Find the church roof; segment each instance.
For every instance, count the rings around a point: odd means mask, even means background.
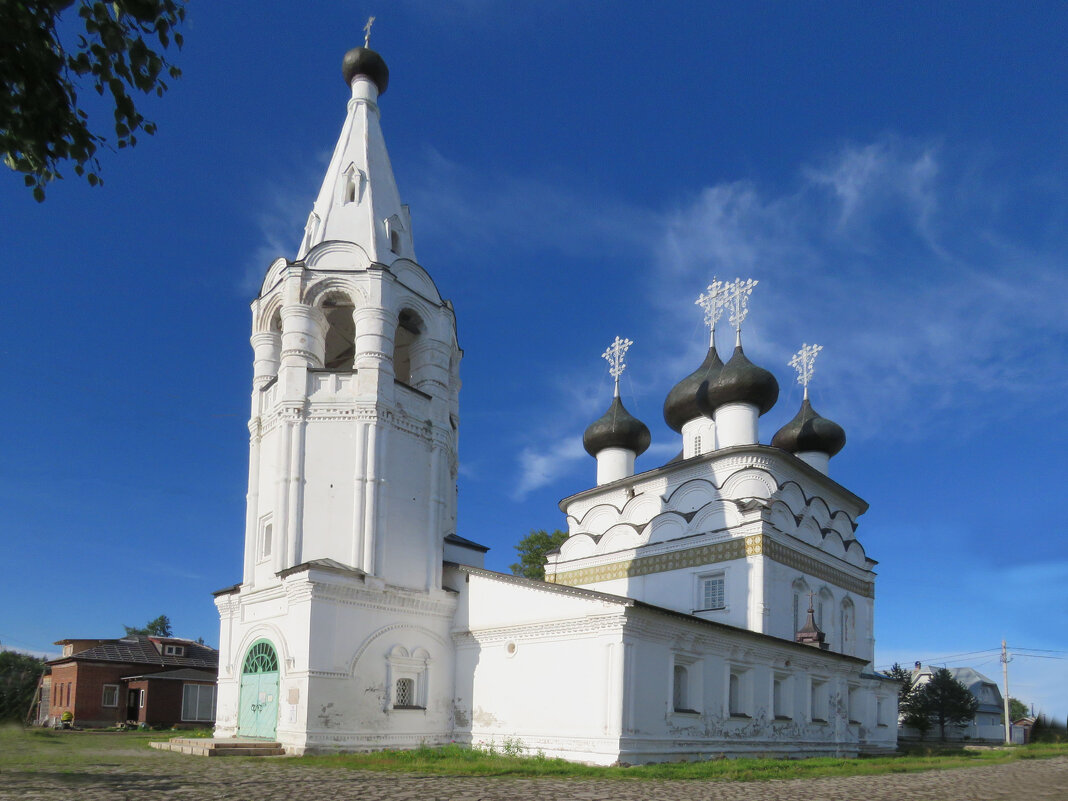
[[[802,649],[806,652],[813,652],[811,647],[785,639],[716,621],[707,620],[697,616],[631,598],[573,586],[558,584],[446,561],[446,566],[468,574],[557,594],[585,598],[683,619],[707,627],[749,639]],[[819,651],[824,655],[859,664],[867,664],[868,660],[831,651]]]
[[[857,516],[867,511],[869,507],[868,503],[830,477],[800,460],[786,455],[781,449],[759,444],[726,447],[686,459],[676,458],[664,465],[611,482],[584,490],[566,497],[559,502],[559,508],[566,513],[568,505],[584,498],[600,495],[623,483],[633,486],[640,482],[656,478],[695,464],[714,461],[745,453],[757,453],[782,461],[788,460],[791,467],[806,474],[808,479],[839,494],[845,503],[858,507]]]
[[[450,533],[444,538],[444,542],[482,552],[488,552],[490,548],[458,535],[454,533]]]

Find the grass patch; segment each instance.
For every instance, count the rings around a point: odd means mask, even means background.
[[[273,766],[325,768],[447,776],[496,776],[634,780],[653,779],[717,781],[756,781],[889,774],[1003,764],[1017,760],[1068,756],[1068,744],[1042,744],[994,750],[943,749],[934,744],[914,748],[896,757],[844,759],[826,757],[801,760],[743,758],[624,767],[600,767],[581,765],[539,755],[523,755],[522,743],[510,741],[492,751],[455,745],[355,754],[316,755],[270,761]],[[227,757],[223,760],[208,760],[149,749],[148,742],[189,735],[189,731],[124,732],[28,730],[13,726],[0,728],[0,773],[57,773],[77,778],[78,774],[94,774],[115,768],[127,775],[157,774],[163,763],[180,766],[183,776],[193,769],[211,772],[215,763],[252,760],[256,757]]]
[[[932,749],[889,757],[851,759],[824,757],[797,760],[746,758],[670,763],[625,767],[601,767],[582,765],[540,755],[526,756],[510,753],[450,745],[438,748],[423,747],[410,750],[393,750],[356,754],[314,755],[286,760],[283,764],[376,771],[414,773],[444,776],[491,776],[558,777],[633,780],[638,779],[660,779],[722,781],[762,781],[780,779],[802,779],[902,773],[1001,764],[1020,759],[1068,756],[1068,745],[1037,745],[998,750]]]

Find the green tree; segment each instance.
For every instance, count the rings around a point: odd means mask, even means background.
[[[34,656],[5,650],[0,652],[0,722],[24,722],[33,700],[38,680],[45,670],[44,661]]]
[[[1029,742],[1036,743],[1051,743],[1068,742],[1068,728],[1048,718],[1045,714],[1039,713],[1036,718],[1030,732]]]
[[[920,689],[914,685],[913,673],[896,662],[887,673],[889,677],[901,682],[902,688],[899,697],[899,716],[902,724],[909,727],[918,732],[922,740],[933,725],[926,712],[922,697],[918,694]]]
[[[1010,697],[1009,702],[1009,711],[1010,721],[1014,721],[1029,716],[1029,709],[1027,705],[1021,701],[1013,697]]]
[[[917,713],[922,714],[933,724],[939,727],[941,740],[946,741],[946,727],[961,725],[973,720],[978,709],[979,701],[964,684],[954,679],[948,668],[940,668],[935,671],[928,682],[919,687],[914,691],[917,707]]]
[[[46,183],[61,177],[60,163],[73,162],[75,172],[94,186],[100,183],[98,149],[111,144],[98,128],[90,129],[88,113],[79,102],[78,91],[88,86],[102,96],[107,92],[113,105],[115,145],[120,148],[136,145],[138,133],[155,134],[156,126],[136,109],[130,91],[161,96],[169,88],[163,77],[178,78],[181,72],[161,55],[173,42],[180,49],[183,36],[175,29],[185,18],[184,0],[77,0],[77,26],[63,26],[77,42],[60,42],[59,18],[75,4],[76,0],[1,0],[0,5],[0,85],[4,101],[0,102],[0,154],[8,167],[22,174],[37,201],[44,201]]]
[[[550,533],[544,530],[531,530],[515,547],[519,558],[519,562],[512,564],[511,569],[513,575],[521,576],[532,579],[544,580],[545,576],[544,568],[547,553],[559,547],[569,537],[566,531],[555,530]]]
[[[167,615],[161,615],[155,619],[150,621],[143,627],[132,627],[124,625],[125,632],[127,636],[137,635],[167,637],[172,636],[172,625]]]

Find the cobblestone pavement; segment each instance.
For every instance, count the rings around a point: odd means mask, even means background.
[[[674,801],[706,799],[721,801],[997,801],[1015,799],[1068,801],[1068,757],[1016,761],[1005,765],[882,776],[742,783],[730,782],[530,779],[496,777],[458,778],[388,774],[294,766],[271,760],[193,757],[160,752],[158,758],[129,767],[115,761],[77,772],[4,770],[0,775],[0,798],[24,801],[96,800],[207,801],[214,799],[241,801],[490,801],[548,801],[558,799],[570,801]]]

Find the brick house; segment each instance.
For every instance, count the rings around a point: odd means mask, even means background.
[[[82,727],[106,727],[124,724],[152,726],[212,726],[215,716],[215,689],[218,670],[218,650],[181,638],[133,635],[119,639],[68,639],[55,642],[63,647],[62,657],[48,662],[49,675],[42,679],[41,707],[36,717],[40,724],[55,725],[67,711],[73,715],[75,725]]]

